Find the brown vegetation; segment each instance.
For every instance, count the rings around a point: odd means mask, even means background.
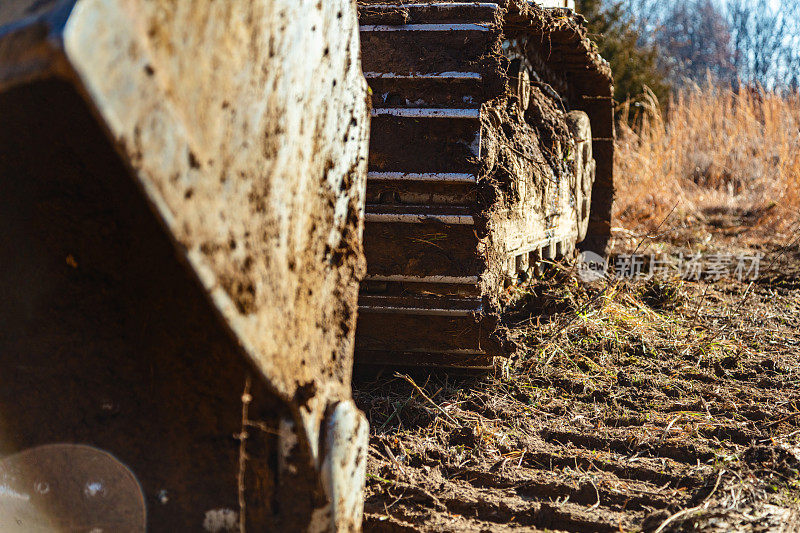
[[[615,224],[635,233],[652,231],[674,210],[665,225],[669,228],[706,221],[709,216],[723,212],[748,220],[741,228],[742,233],[761,238],[768,236],[780,240],[793,227],[800,204],[800,97],[796,94],[785,95],[764,91],[735,91],[710,85],[690,87],[679,92],[662,118],[659,103],[652,95],[638,106],[625,105],[621,111],[615,165],[617,192],[615,208]]]

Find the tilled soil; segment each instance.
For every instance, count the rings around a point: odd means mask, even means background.
[[[356,398],[370,417],[372,430],[365,521],[365,531],[508,531],[512,530],[623,531],[800,531],[800,449],[795,448],[800,442],[800,255],[796,247],[763,246],[772,268],[753,284],[729,279],[713,282],[653,281],[586,284],[562,267],[507,294],[508,335],[520,347],[515,357],[490,376],[463,378],[387,372],[357,383]]]

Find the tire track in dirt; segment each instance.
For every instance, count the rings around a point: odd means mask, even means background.
[[[653,530],[676,511],[706,505],[715,516],[760,516],[767,503],[776,509],[800,498],[796,481],[800,465],[793,451],[800,433],[800,362],[790,354],[772,351],[749,325],[736,331],[747,343],[721,342],[719,351],[703,346],[701,358],[655,347],[631,357],[627,345],[572,345],[568,356],[555,357],[533,371],[520,360],[504,375],[475,380],[457,380],[443,376],[413,376],[436,407],[392,377],[359,389],[357,396],[373,423],[365,529],[369,531],[509,531],[549,529],[567,532]],[[727,287],[716,296],[722,309],[741,295],[745,287]],[[686,313],[694,316],[697,294],[687,296]],[[753,301],[753,314],[767,304],[767,296]],[[702,333],[703,320],[692,317],[692,329]],[[420,496],[406,487],[421,487],[428,496]],[[800,306],[800,290],[788,295]],[[654,346],[673,341],[654,336]],[[703,340],[679,341],[686,347]],[[578,340],[593,334],[584,330]],[[678,310],[669,319],[680,320]]]

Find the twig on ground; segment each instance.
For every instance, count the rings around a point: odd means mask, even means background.
[[[596,503],[592,505],[589,509],[589,511],[593,511],[600,507],[601,502],[599,490],[591,476],[588,477],[589,481],[592,485],[595,490],[597,499]]]
[[[675,520],[683,516],[697,511],[707,507],[707,503],[708,501],[716,491],[719,485],[725,470],[720,470],[715,484],[712,490],[704,499],[701,503],[694,507],[683,510],[673,514],[665,520],[661,524],[653,533],[662,533],[669,524]]]
[[[401,474],[405,476],[405,471],[401,464],[386,443],[384,441],[384,448],[389,458],[394,465],[399,469]]]
[[[396,373],[396,376],[403,379],[413,386],[421,396],[426,400],[436,409],[449,421],[457,426],[459,425],[457,421],[448,413],[431,399],[415,382],[411,377],[405,374]]]
[[[669,422],[661,436],[659,440],[659,445],[664,444],[662,443],[666,440],[673,425],[682,418],[682,415],[678,415]]]
[[[790,420],[799,416],[800,416],[800,411],[798,411],[790,414],[781,418],[770,423],[765,426],[767,428],[771,428],[776,426],[782,423]]]

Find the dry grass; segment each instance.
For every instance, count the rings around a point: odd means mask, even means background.
[[[685,283],[675,279],[652,279],[634,283],[618,282],[607,285],[582,283],[567,271],[557,271],[548,279],[539,279],[527,286],[519,287],[515,304],[507,310],[507,317],[514,322],[509,335],[525,351],[518,370],[524,374],[546,374],[549,367],[566,368],[578,375],[591,376],[594,381],[613,381],[617,372],[626,365],[634,366],[665,357],[676,358],[681,364],[672,363],[672,371],[680,371],[681,367],[708,366],[729,356],[747,351],[747,347],[723,335],[711,323],[698,321],[697,306],[685,291]],[[536,308],[537,313],[530,314],[532,303],[549,302],[553,312]],[[648,367],[656,380],[665,377],[661,371]]]
[[[747,218],[749,230],[761,235],[788,232],[800,208],[800,96],[749,92],[736,93],[729,88],[709,86],[686,88],[675,97],[667,112],[662,114],[659,103],[652,94],[640,105],[633,108],[628,104],[621,109],[615,167],[618,194],[615,207],[615,223],[631,231],[652,231],[677,204],[670,225],[703,221],[710,215],[726,213]]]

